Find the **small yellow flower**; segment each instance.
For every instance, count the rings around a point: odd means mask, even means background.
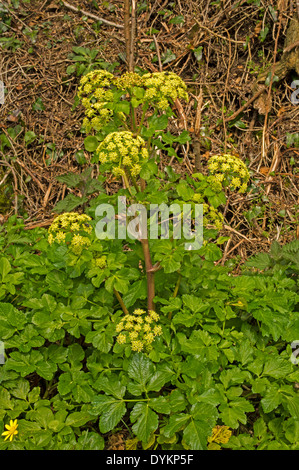
[[[133,313],[135,314],[133,315],[141,315],[146,313],[145,310],[141,309],[135,309]]]
[[[5,425],[5,427],[7,430],[2,433],[2,436],[6,436],[4,440],[6,440],[9,438],[10,441],[12,441],[14,436],[18,434],[18,430],[17,429],[18,425],[17,423],[17,419],[15,420],[10,420],[10,424],[9,425]]]
[[[138,341],[132,341],[132,350],[135,351],[140,352],[142,351],[144,346],[142,342],[137,340]]]
[[[122,334],[119,334],[117,338],[117,342],[120,344],[122,344],[126,343],[126,337],[125,335],[121,333]]]
[[[151,311],[150,309],[149,314],[149,315],[154,321],[158,321],[160,317],[159,316],[155,311]]]

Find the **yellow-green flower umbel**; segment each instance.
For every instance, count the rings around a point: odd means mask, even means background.
[[[126,168],[133,177],[139,175],[141,168],[141,164],[148,159],[148,152],[145,146],[145,142],[140,136],[134,137],[132,133],[128,131],[124,131],[120,132],[113,132],[106,137],[97,148],[97,153],[101,164],[106,164],[107,170],[111,170],[114,175],[125,175],[125,170]]]
[[[148,313],[142,309],[135,309],[132,315],[128,314],[124,316],[116,326],[116,332],[118,333],[117,340],[118,344],[130,344],[132,351],[139,352],[149,352],[152,348],[152,344],[157,336],[162,335],[162,327],[156,323],[159,321],[159,315],[153,311],[148,311]]]
[[[114,82],[117,87],[118,88],[122,90],[129,90],[133,87],[142,87],[143,85],[143,78],[136,73],[134,72],[126,72],[120,77],[116,77]]]
[[[188,102],[188,96],[186,84],[183,81],[178,75],[172,72],[155,72],[153,73],[149,73],[142,76],[146,90],[144,97],[144,101],[149,103],[149,105],[154,103],[158,109],[165,110],[177,99],[182,99]]]
[[[80,255],[84,247],[90,247],[91,242],[87,235],[91,234],[92,226],[88,223],[91,219],[87,214],[79,214],[75,212],[67,212],[56,217],[53,222],[48,231],[48,241],[51,245],[53,242],[62,243],[68,243],[72,252],[77,255]]]
[[[85,117],[83,121],[83,126],[87,134],[92,129],[99,130],[110,121],[113,115],[113,111],[108,108],[108,103],[113,101],[113,93],[110,89],[114,79],[114,75],[104,70],[95,70],[83,76],[80,81],[80,85],[78,89],[78,95],[85,109]]]
[[[241,159],[235,156],[228,154],[224,154],[222,155],[216,155],[210,158],[208,162],[208,166],[210,174],[219,182],[233,190],[238,190],[239,193],[243,193],[246,191],[248,182],[250,177],[249,172],[246,166]]]
[[[11,420],[10,419],[10,423],[5,425],[5,427],[7,430],[2,433],[2,436],[5,436],[5,440],[9,439],[11,441],[13,440],[14,436],[18,434],[18,430],[17,429],[18,425],[17,423],[17,419],[13,420],[15,421]]]

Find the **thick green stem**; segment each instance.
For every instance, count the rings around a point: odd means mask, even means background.
[[[137,137],[140,134],[143,123],[145,118],[146,112],[148,108],[148,104],[145,104],[143,108],[143,111],[140,123],[138,127],[137,133]]]
[[[126,171],[123,175],[123,180],[124,178],[125,185],[129,192],[132,197],[132,195],[131,188],[129,182],[128,177],[126,173]]]
[[[135,177],[133,176],[132,175],[129,169],[127,168],[125,168],[125,170],[127,177],[131,179],[133,185],[137,193],[141,190],[140,189],[137,184]]]
[[[115,295],[122,309],[125,314],[129,314],[129,312],[126,307],[119,293],[116,289],[113,289]]]

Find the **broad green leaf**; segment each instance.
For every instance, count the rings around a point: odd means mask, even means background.
[[[132,427],[133,431],[140,440],[145,443],[149,441],[150,434],[156,430],[158,426],[158,415],[150,408],[148,403],[138,402],[134,407],[130,415],[130,419],[132,423],[136,423]]]
[[[82,432],[82,435],[78,438],[78,442],[76,448],[76,450],[103,450],[105,446],[105,442],[103,437],[97,433],[87,430]]]
[[[145,392],[145,385],[150,378],[151,378],[153,374],[155,369],[153,364],[145,355],[136,353],[133,356],[129,363],[128,370],[128,375],[133,379],[142,385]]]
[[[7,258],[3,257],[0,260],[0,274],[2,278],[2,282],[6,282],[5,281],[7,275],[11,270],[11,265]]]
[[[94,136],[88,136],[84,139],[84,143],[85,149],[89,152],[93,152],[96,150],[99,145],[98,139]]]
[[[207,450],[207,440],[210,435],[212,431],[212,427],[209,423],[199,420],[194,420],[192,419],[190,423],[186,427],[183,433],[184,439],[188,446],[193,450]]]
[[[125,393],[126,389],[117,378],[117,376],[109,376],[109,378],[107,377],[101,377],[95,382],[94,387],[99,391],[104,391],[106,394],[111,395],[118,399],[122,399]]]
[[[158,413],[167,414],[171,413],[170,412],[170,407],[169,400],[167,400],[167,398],[163,396],[160,396],[156,398],[151,398],[149,401],[149,405],[152,409]]]
[[[277,379],[282,378],[289,374],[293,371],[293,367],[290,361],[287,361],[287,360],[280,357],[269,357],[266,361],[264,366],[263,375],[270,376]]]
[[[82,426],[91,420],[90,414],[86,412],[80,411],[78,412],[74,412],[68,415],[65,421],[65,425],[71,426],[74,427],[78,427]]]
[[[124,402],[115,400],[114,402],[107,406],[100,416],[99,427],[101,433],[106,433],[112,430],[119,422],[126,412],[126,406]]]
[[[224,424],[234,429],[238,428],[240,421],[242,424],[246,424],[247,420],[246,412],[253,412],[254,408],[252,404],[244,398],[240,398],[239,400],[232,401],[226,404],[220,405],[219,409],[220,413],[220,417]]]
[[[179,431],[185,428],[186,424],[189,420],[190,419],[190,415],[186,413],[181,413],[177,414],[171,415],[168,423],[163,429],[164,435],[169,438],[173,437],[174,434]]]

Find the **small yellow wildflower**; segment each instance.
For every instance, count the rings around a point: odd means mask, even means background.
[[[120,344],[122,344],[126,343],[126,335],[125,335],[121,333],[122,334],[119,334],[117,338],[117,342]]]
[[[9,425],[5,425],[5,427],[7,430],[2,433],[2,436],[6,436],[4,440],[6,440],[9,438],[10,441],[12,441],[14,436],[18,434],[18,430],[17,429],[18,425],[17,423],[17,419],[13,420],[15,421],[11,420],[10,421]]]
[[[135,351],[148,353],[152,348],[151,344],[154,342],[156,337],[162,335],[162,327],[154,323],[160,319],[159,315],[153,311],[148,311],[148,313],[142,309],[134,309],[133,315],[127,314],[122,318],[116,326],[116,333],[120,333],[117,338],[117,342],[120,344],[126,343],[130,343],[132,351]]]
[[[131,346],[133,351],[140,352],[142,351],[144,346],[142,342],[142,341],[138,340],[140,341],[133,340],[135,341],[132,341],[132,345]]]
[[[149,312],[149,316],[155,321],[158,321],[160,317],[159,316],[155,311],[150,310]]]
[[[134,311],[134,315],[142,315],[146,313],[145,310],[141,309],[135,309]]]

